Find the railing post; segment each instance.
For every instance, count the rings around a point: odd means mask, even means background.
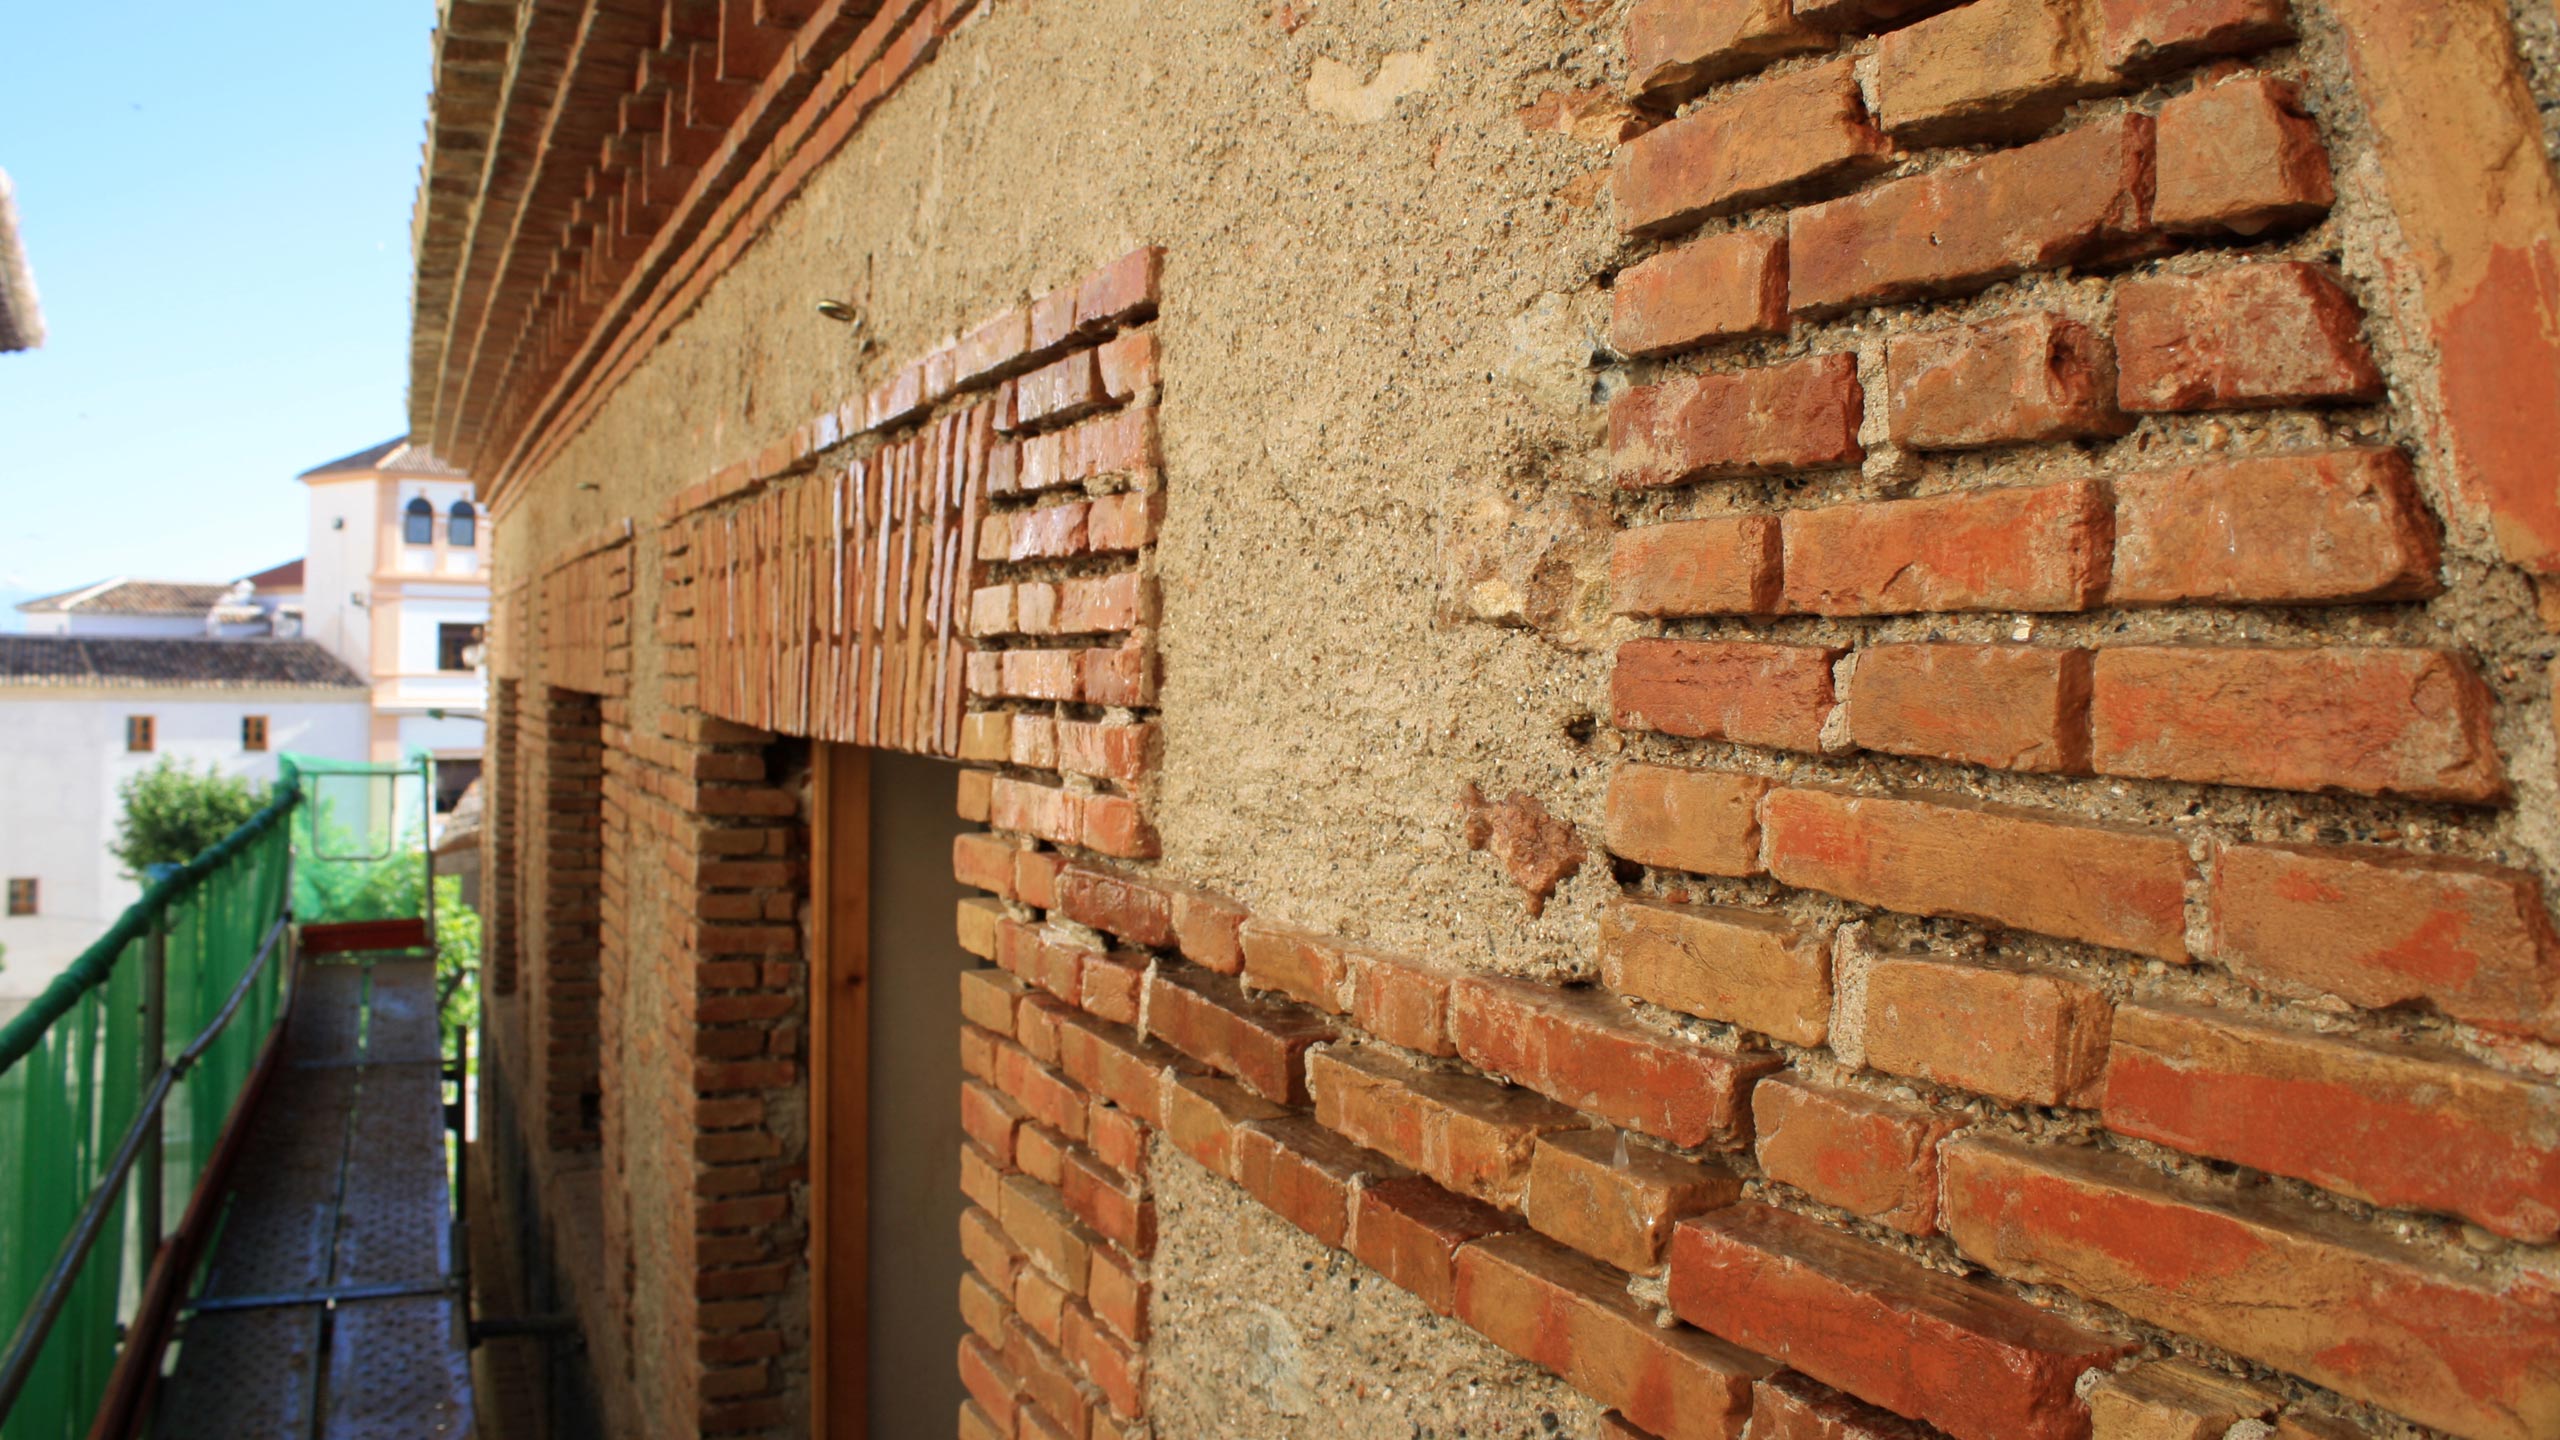
[[[166,1063],[167,987],[167,925],[165,912],[154,916],[144,947],[139,1055],[140,1082],[146,1094]],[[139,1159],[135,1199],[142,1247],[141,1264],[146,1271],[163,1239],[163,1119],[156,1108],[148,1118],[145,1139]]]

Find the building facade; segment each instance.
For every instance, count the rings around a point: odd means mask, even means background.
[[[2551,10],[2495,0],[1642,0],[1585,4],[455,4],[445,6],[418,214],[412,429],[472,476],[494,519],[482,1110],[468,1165],[483,1313],[571,1313],[581,1347],[499,1341],[524,1434],[1129,1436],[2550,1437],[2560,1417],[2560,969],[2547,884],[2560,866],[2552,671],[2560,598],[2560,219]]]

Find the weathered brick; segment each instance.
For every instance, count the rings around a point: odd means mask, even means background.
[[[1160,967],[1150,984],[1149,1019],[1151,1033],[1179,1052],[1234,1077],[1258,1093],[1281,1103],[1303,1103],[1306,1089],[1299,1059],[1306,1048],[1333,1033],[1321,1015],[1296,1005],[1249,996],[1232,980],[1220,975],[1189,973],[1185,967]]]
[[[1149,961],[1144,955],[1127,951],[1113,951],[1091,958],[1081,969],[1078,1002],[1087,1012],[1118,1024],[1134,1024],[1139,1016]]]
[[[2037,811],[1922,798],[1863,797],[1805,789],[1773,790],[1761,808],[1769,870],[1781,882],[1911,914],[1959,916],[2183,962],[2186,957],[2184,892],[2192,871],[2184,842],[2167,834],[2063,820]]]
[[[1517,1230],[1520,1223],[1492,1207],[1453,1193],[1420,1175],[1374,1182],[1361,1187],[1356,1202],[1347,1248],[1359,1259],[1442,1315],[1452,1314],[1455,1304],[1455,1269],[1460,1248],[1484,1236]]]
[[[1876,187],[1860,194],[1796,210],[1789,215],[1789,306],[1801,315],[1929,296],[1967,292],[2029,270],[2103,261],[2132,253],[2149,232],[2153,132],[2148,117],[2127,115],[2088,124],[2053,138]]]
[[[1233,901],[1206,891],[1173,886],[1173,921],[1178,946],[1185,959],[1226,976],[1241,973],[1242,963],[1240,932],[1248,913]]]
[[[2529,1274],[2501,1284],[2389,1241],[2373,1230],[2265,1193],[2229,1194],[2181,1188],[2127,1157],[2078,1147],[2030,1148],[2007,1140],[1970,1137],[1950,1141],[1943,1152],[1947,1230],[1970,1258],[2009,1278],[2101,1296],[2119,1310],[2429,1425],[2485,1440],[2528,1440],[2560,1428],[2560,1370],[2540,1362],[2560,1344],[2560,1287]]]
[[[1629,10],[1624,44],[1632,91],[1637,97],[1656,102],[1675,102],[1717,82],[1748,72],[1783,56],[1830,48],[1834,41],[1828,33],[1796,20],[1785,0],[1641,0]]]
[[[1581,1116],[1537,1093],[1467,1075],[1421,1071],[1386,1054],[1355,1047],[1329,1046],[1308,1053],[1308,1083],[1317,1119],[1336,1133],[1434,1179],[1455,1192],[1510,1209],[1518,1209],[1527,1180],[1532,1148],[1539,1134],[1581,1125]]]
[[[1108,1247],[1095,1251],[1088,1275],[1088,1292],[1085,1298],[1095,1317],[1131,1343],[1142,1344],[1149,1334],[1150,1285],[1135,1263]]]
[[[2130,429],[2133,422],[2116,409],[2113,350],[2105,336],[2060,314],[2040,312],[1892,337],[1887,348],[1891,436],[1897,444],[1920,449],[1968,449],[2001,444],[2118,435]]]
[[[972,1207],[962,1211],[959,1224],[963,1257],[993,1287],[1003,1293],[1011,1294],[1018,1273],[1025,1260],[1024,1253],[1001,1226],[993,1213]]]
[[[1328,938],[1293,930],[1261,919],[1247,919],[1239,930],[1246,983],[1260,990],[1274,990],[1334,1015],[1350,1010],[1351,962],[1343,947]]]
[[[1630,488],[1661,487],[1696,480],[1783,473],[1855,465],[1864,457],[1857,436],[1864,404],[1854,355],[1843,351],[1728,372],[1678,377],[1627,390],[1612,402],[1609,414],[1610,459],[1619,484]]]
[[[1889,957],[1872,963],[1864,985],[1864,1046],[1868,1065],[2010,1100],[2040,1105],[2094,1106],[2106,1062],[2111,1006],[2093,987],[2059,976],[1983,964],[1957,963],[1917,957]]]
[[[1561,1102],[1682,1147],[1709,1145],[1731,1148],[1748,1142],[1747,1093],[1753,1081],[1778,1065],[1778,1058],[1760,1050],[1715,1048],[1654,1031],[1633,1020],[1620,1004],[1602,995],[1473,975],[1453,987],[1453,1033],[1461,1056],[1484,1070],[1506,1076]]]
[[[1620,272],[1612,289],[1611,347],[1625,355],[1643,357],[1671,354],[1707,342],[1783,332],[1788,326],[1783,235],[1745,230],[1707,236],[1664,251]]]
[[[1306,1116],[1288,1116],[1237,1124],[1231,1135],[1231,1163],[1234,1181],[1262,1203],[1328,1246],[1341,1248],[1348,1235],[1353,1197],[1363,1177],[1394,1178],[1403,1173],[1399,1168],[1347,1141]]]
[[[1004,1181],[1004,1201],[998,1216],[1005,1232],[1034,1263],[1041,1264],[1066,1290],[1082,1292],[1093,1241],[1069,1212],[1055,1189],[1026,1175],[1008,1175]]]
[[[2458,654],[2428,649],[2129,646],[2100,650],[2094,664],[2090,705],[2093,765],[2106,774],[2299,790],[2335,790],[2436,800],[2487,802],[2503,797],[2507,789],[2492,730],[2493,699],[2475,670]]]
[[[2116,328],[2119,404],[2128,411],[2189,411],[2374,400],[2383,394],[2382,378],[2361,336],[2362,311],[2333,273],[2318,264],[2270,260],[2188,275],[2131,279],[2118,288]]]
[[[1010,898],[1014,892],[1014,855],[1017,848],[1003,837],[979,832],[965,832],[954,837],[952,850],[954,876],[962,883]]]
[[[1021,1381],[985,1341],[973,1334],[961,1337],[957,1364],[963,1384],[978,1409],[988,1418],[997,1436],[1014,1436],[1018,1414],[1023,1403]]]
[[[1941,1431],[1841,1393],[1798,1372],[1786,1369],[1755,1384],[1750,1440],[1936,1440]]]
[[[1448,1020],[1450,990],[1455,977],[1453,972],[1402,956],[1364,950],[1348,951],[1351,964],[1350,1013],[1358,1027],[1373,1037],[1404,1048],[1435,1056],[1455,1055]]]
[[[2560,1038],[2560,952],[2539,881],[2527,872],[2457,859],[2370,847],[2236,845],[2218,852],[2210,891],[2214,956],[2246,980],[2287,993],[2329,993],[2373,1009],[2420,1001],[2458,1019],[2496,1029]]]
[[[981,896],[961,900],[956,909],[956,940],[965,952],[983,959],[994,958],[998,923],[1004,916],[1000,901]]]
[[[1781,915],[1716,906],[1676,904],[1632,896],[1613,902],[1603,917],[1599,956],[1605,983],[1616,992],[1704,1018],[1725,1021],[1795,1044],[1819,1047],[1827,1038],[1832,997],[1829,927],[1801,925]]]
[[[1084,1149],[1070,1149],[1065,1153],[1060,1193],[1067,1209],[1098,1235],[1142,1261],[1153,1254],[1156,1235],[1156,1211],[1143,1183],[1125,1179]]]
[[[1025,1116],[1023,1108],[1004,1095],[974,1081],[966,1081],[961,1086],[960,1120],[964,1133],[1003,1163],[1011,1163],[1016,1133]]]
[[[2089,52],[2080,0],[1974,0],[1885,35],[1878,47],[1875,86],[1879,122],[1887,132],[1908,145],[1935,145],[2024,138],[2050,127],[2075,102],[2111,88],[2114,80]]]
[[[1002,1344],[1003,1318],[1009,1307],[1009,1300],[998,1293],[974,1272],[963,1272],[960,1283],[960,1311],[964,1324],[974,1333],[994,1344]]]
[[[1620,645],[1610,682],[1613,722],[1622,728],[1806,751],[1820,751],[1822,726],[1834,703],[1832,665],[1844,651],[1835,647],[1647,638]]]
[[[1144,1415],[1146,1403],[1147,1368],[1144,1355],[1105,1329],[1083,1305],[1071,1305],[1067,1312],[1062,1348],[1072,1364],[1101,1392],[1112,1411],[1127,1419]]]
[[[1164,1132],[1170,1141],[1212,1172],[1232,1178],[1232,1143],[1234,1128],[1249,1121],[1282,1117],[1289,1112],[1222,1077],[1175,1074],[1165,1077],[1163,1095]]]
[[[1090,334],[1123,325],[1138,324],[1154,316],[1159,301],[1163,247],[1151,245],[1135,248],[1086,277],[1075,294],[1075,317],[1078,328]]]
[[[1152,769],[1157,732],[1153,723],[1115,724],[1062,720],[1056,723],[1058,769],[1069,774],[1078,774],[1134,786],[1147,779]]]
[[[1534,1229],[1598,1260],[1636,1273],[1658,1270],[1674,1222],[1737,1201],[1743,1192],[1741,1176],[1724,1167],[1687,1160],[1628,1139],[1618,1130],[1568,1130],[1538,1138],[1525,1194],[1525,1213]]]
[[[2104,1367],[2134,1347],[2084,1330],[2015,1299],[1931,1269],[1799,1215],[1747,1203],[1685,1221],[1674,1232],[1670,1294],[1673,1310],[1694,1325],[1887,1409],[1928,1421],[1961,1440],[2083,1440],[2088,1416],[2073,1388],[2083,1370]]]
[[[2264,1420],[2275,1409],[2275,1397],[2261,1389],[2185,1363],[2161,1360],[2111,1374],[2097,1381],[2087,1393],[2096,1440],[2221,1440],[2240,1420]]]
[[[2155,219],[2164,229],[2197,233],[2228,232],[2246,236],[2316,221],[2333,203],[2334,190],[2325,149],[2292,84],[2262,75],[2249,75],[2202,87],[2167,101],[2158,116]]]
[[[1000,970],[977,968],[960,972],[959,981],[962,1015],[968,1021],[1000,1034],[1012,1034],[1014,1010],[1027,988],[1020,980]]]
[[[2408,1047],[2310,1035],[2227,1015],[2183,1008],[2127,1007],[2117,1011],[2102,1113],[2114,1132],[2306,1180],[2382,1207],[2446,1211],[2513,1238],[2541,1242],[2560,1234],[2560,1090],[2453,1055]]]
[[[1786,607],[1796,611],[1840,615],[1983,610],[2074,611],[2096,604],[2108,574],[2110,518],[2106,489],[2094,480],[1956,493],[1923,498],[1843,504],[1786,513],[1783,523],[1783,590]]]
[[[1918,1236],[1934,1234],[1937,1228],[1937,1146],[1962,1123],[1959,1116],[1881,1099],[1861,1092],[1815,1085],[1789,1075],[1764,1080],[1754,1091],[1755,1154],[1769,1178],[1794,1187],[1820,1201]]]
[[[1741,515],[1631,527],[1620,532],[1614,543],[1611,571],[1611,594],[1614,613],[1652,617],[1771,613],[1777,609],[1780,590],[1780,519],[1774,515]]]
[[[2115,543],[2108,599],[2116,604],[2353,602],[2421,598],[2436,593],[2439,550],[2435,527],[2418,498],[2405,455],[2393,449],[2349,449],[2197,465],[2116,479]]]
[[[2152,74],[2180,68],[2207,57],[2244,54],[2282,43],[2293,36],[2287,0],[2097,0],[2099,58],[2114,69],[2133,74]]]
[[[1861,749],[1960,761],[1999,768],[2052,773],[2084,773],[2088,767],[2089,652],[2061,647],[2022,645],[1886,644],[1860,650],[1847,692],[1849,736]]]
[[[1747,876],[1762,873],[1758,804],[1773,782],[1758,776],[1629,763],[1621,766],[1611,776],[1605,811],[1606,846],[1614,855],[1643,864],[1712,875]]]
[[[1849,59],[1760,82],[1737,94],[1708,103],[1625,144],[1612,182],[1621,226],[1631,232],[1656,235],[1676,231],[1709,216],[1746,208],[1817,185],[1850,182],[1887,164],[1893,147],[1870,122]]]
[[[1665,1440],[1739,1440],[1749,1420],[1752,1382],[1776,1368],[1766,1360],[1694,1330],[1657,1327],[1652,1310],[1627,1296],[1622,1276],[1537,1235],[1515,1234],[1482,1239],[1459,1252],[1455,1313],[1496,1345],[1555,1372],[1571,1386]]]
[[[1056,888],[1058,908],[1070,919],[1110,934],[1132,945],[1154,949],[1170,949],[1175,942],[1171,896],[1165,887],[1115,869],[1082,863],[1069,865],[1061,874]]]

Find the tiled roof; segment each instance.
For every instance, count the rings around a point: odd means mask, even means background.
[[[300,478],[337,474],[362,473],[418,474],[454,478],[466,478],[464,472],[447,464],[424,444],[413,444],[405,434],[300,472]]]
[[[297,558],[262,571],[243,577],[259,591],[299,589],[305,585],[305,559]]]
[[[15,607],[22,613],[60,613],[142,615],[200,615],[227,597],[232,586],[221,583],[180,582],[119,578],[25,601]]]
[[[192,639],[116,638],[0,634],[0,685],[61,687],[270,686],[365,690],[365,680],[315,642],[301,639]]]

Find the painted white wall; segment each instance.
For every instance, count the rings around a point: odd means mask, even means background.
[[[38,917],[0,917],[0,1007],[37,993],[141,893],[106,850],[118,816],[117,788],[165,756],[248,779],[261,788],[274,783],[279,753],[288,750],[354,761],[368,758],[370,713],[362,693],[300,690],[75,690],[0,687],[0,851],[0,878],[33,877],[40,882]],[[150,754],[130,754],[125,749],[125,720],[134,714],[154,717],[157,743]],[[241,749],[241,719],[249,714],[268,717],[269,750],[250,753]]]
[[[305,556],[304,633],[361,674],[371,674],[372,625],[369,605],[377,534],[377,482],[364,479],[307,482],[310,493],[309,531]]]

